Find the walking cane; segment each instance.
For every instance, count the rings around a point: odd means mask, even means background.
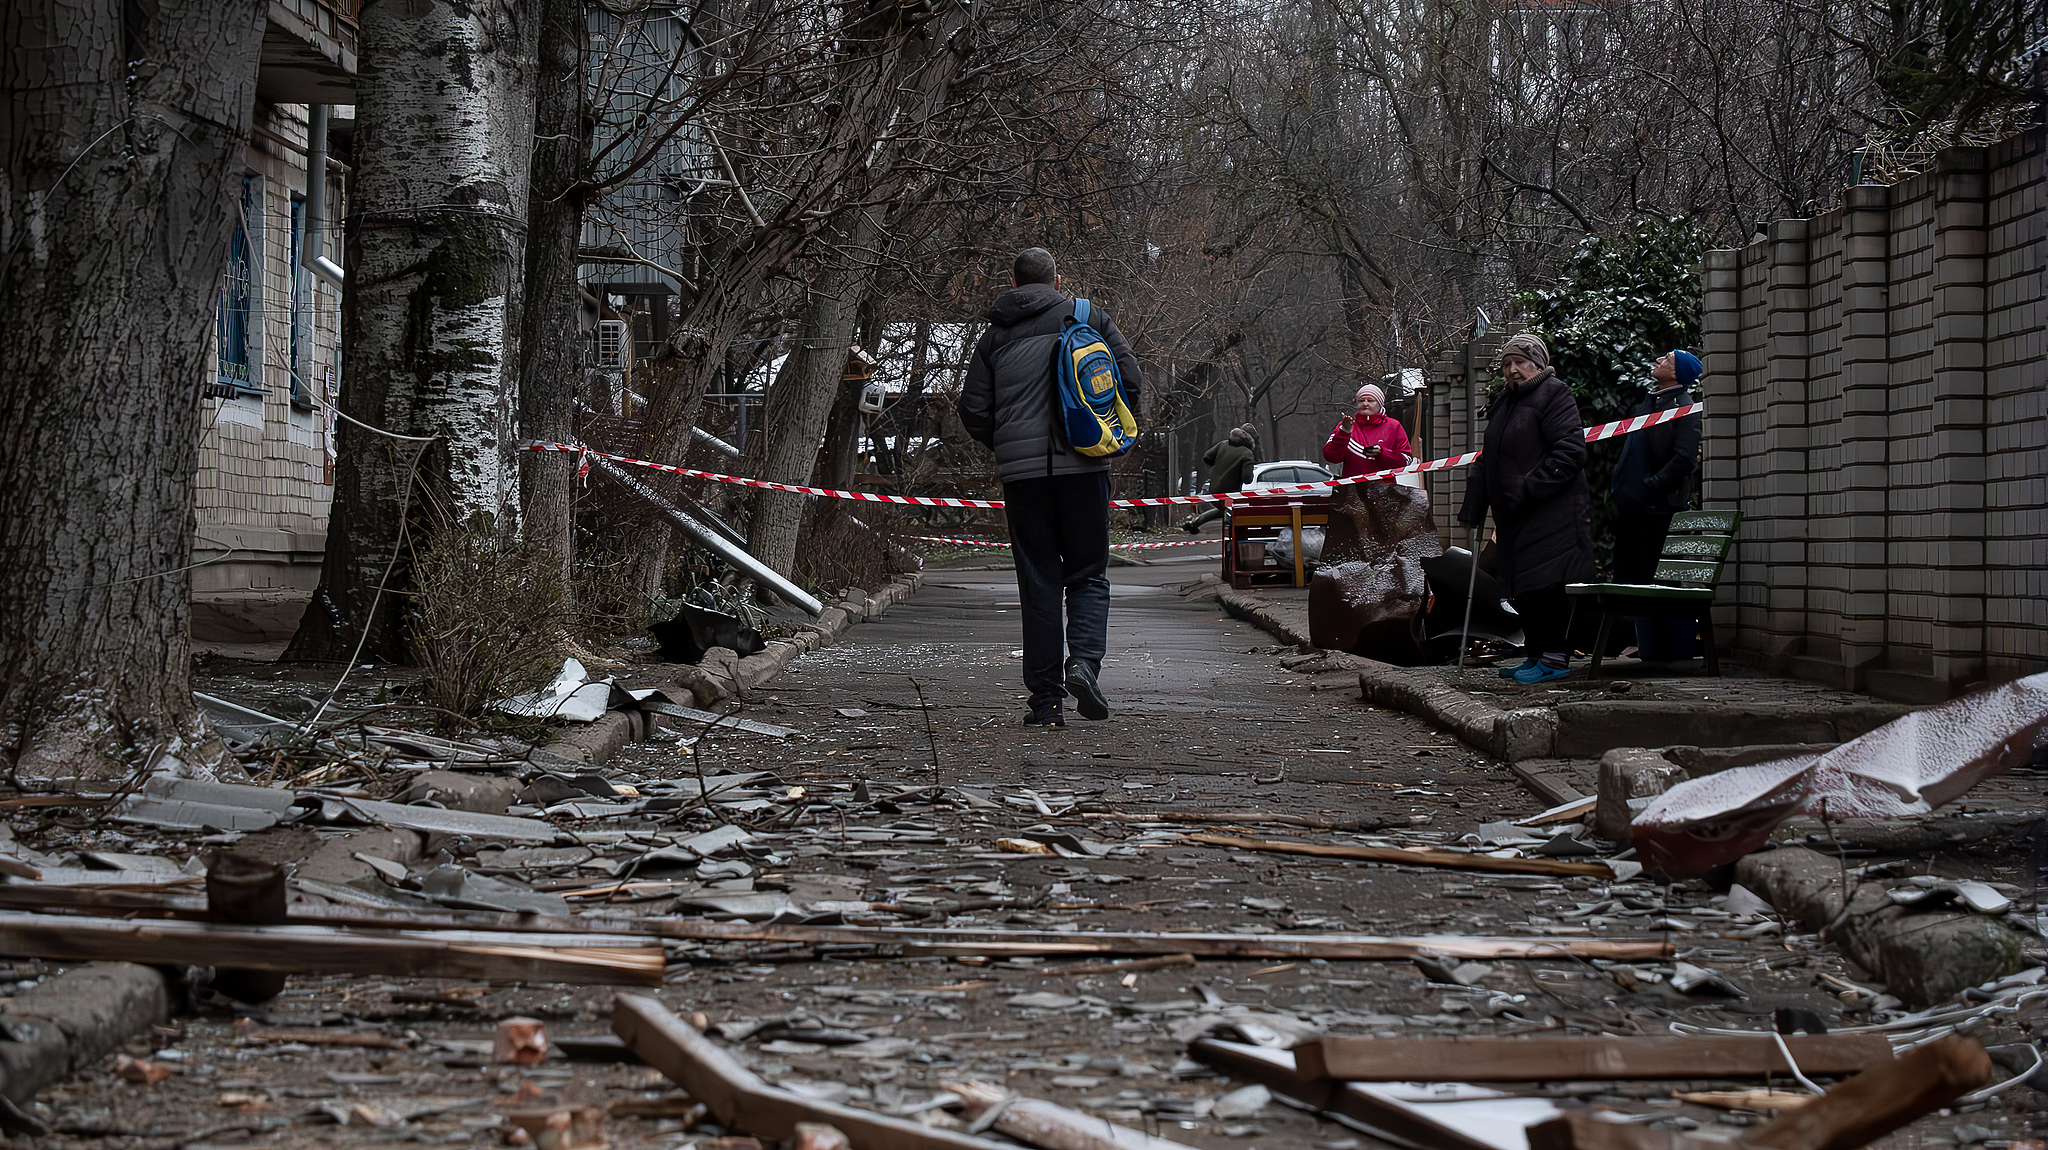
[[[1461,646],[1457,665],[1461,670],[1465,663],[1466,653],[1469,643],[1469,632],[1478,571],[1480,526],[1473,526],[1471,536],[1471,574],[1468,584],[1468,590],[1461,633]]]

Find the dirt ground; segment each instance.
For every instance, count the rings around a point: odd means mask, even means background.
[[[1078,930],[1482,935],[1533,939],[1668,938],[1676,960],[1618,964],[1574,959],[1506,960],[1463,971],[1471,985],[1431,983],[1414,963],[1357,961],[1206,961],[1145,971],[1069,974],[1066,960],[909,957],[886,947],[673,943],[661,1002],[707,1025],[742,1062],[793,1091],[892,1112],[934,1114],[930,1102],[946,1083],[976,1078],[1201,1147],[1380,1147],[1377,1139],[1271,1100],[1262,1105],[1186,1055],[1193,1037],[1268,1033],[1403,1037],[1665,1033],[1672,1024],[1768,1030],[1775,1010],[1809,1010],[1833,1029],[1884,1020],[1866,975],[1814,936],[1726,908],[1726,896],[1707,884],[1479,874],[1218,848],[1185,841],[1196,830],[1327,842],[1453,844],[1483,824],[1533,815],[1541,806],[1502,767],[1409,717],[1357,701],[1355,675],[1297,675],[1279,667],[1293,649],[1174,591],[1204,566],[1116,568],[1110,657],[1102,674],[1112,719],[1024,729],[1016,656],[1015,585],[1006,571],[933,572],[918,597],[805,657],[746,704],[745,717],[796,729],[788,738],[720,732],[685,747],[674,734],[632,746],[600,769],[643,794],[689,793],[700,773],[772,775],[729,793],[728,804],[563,824],[601,847],[584,864],[558,860],[508,871],[540,891],[586,892],[637,850],[728,823],[753,835],[741,850],[674,877],[627,866],[628,895],[603,900],[605,914],[691,913],[690,899],[784,895],[796,913],[836,913],[847,923]],[[130,1056],[169,1066],[169,1077],[148,1086],[124,1079],[114,1059],[45,1092],[31,1108],[54,1133],[11,1145],[115,1150],[507,1143],[507,1110],[539,1093],[611,1109],[609,1143],[618,1148],[686,1146],[724,1131],[698,1121],[657,1072],[636,1064],[557,1058],[535,1068],[492,1065],[488,1048],[498,1019],[529,1015],[557,1040],[607,1034],[613,988],[538,985],[465,986],[435,979],[294,977],[278,999],[254,1008],[200,992]],[[1671,1097],[1673,1090],[1746,1089],[1762,1082],[1525,1083],[1510,1092],[1651,1115],[1660,1123],[1730,1137],[1763,1117]],[[16,837],[39,851],[155,854],[182,863],[206,845],[185,834],[51,813],[13,818]],[[1986,1102],[1927,1118],[1881,1144],[1996,1148],[2026,1135],[2048,1096],[2018,1085]],[[335,670],[208,660],[198,688],[254,706],[281,707],[319,695]],[[1989,879],[2035,896],[2026,848],[1908,860],[1899,872]],[[2048,995],[1966,1024],[1988,1047],[2038,1041],[2048,1034]],[[1723,976],[1719,991],[1672,988],[1673,961]],[[1073,835],[1063,854],[1016,854],[997,840]],[[18,961],[5,976],[17,991],[60,967]],[[491,844],[428,843],[474,868]],[[1326,829],[1259,821],[1260,814],[1306,818]],[[376,698],[377,674],[343,704]],[[622,664],[620,671],[658,679],[658,668]]]

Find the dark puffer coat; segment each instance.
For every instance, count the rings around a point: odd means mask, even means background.
[[[1055,437],[1055,396],[1052,371],[1053,353],[1068,314],[1070,298],[1049,284],[1025,284],[1003,294],[987,312],[992,327],[982,335],[972,355],[958,411],[968,434],[994,450],[1002,481],[1109,470],[1112,458],[1087,456],[1070,450],[1063,435]],[[1091,304],[1089,322],[1102,336],[1116,362],[1126,403],[1134,414],[1138,413],[1143,380],[1137,361],[1107,311]]]
[[[1479,525],[1491,509],[1499,537],[1497,576],[1510,597],[1563,583],[1592,581],[1595,569],[1590,533],[1590,498],[1584,475],[1587,452],[1578,408],[1568,386],[1547,370],[1538,378],[1502,394],[1492,406],[1483,440],[1483,455],[1471,470],[1459,522]]]

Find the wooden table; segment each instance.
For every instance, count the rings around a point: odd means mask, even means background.
[[[1236,589],[1247,589],[1257,584],[1285,584],[1291,574],[1291,586],[1304,587],[1307,581],[1301,538],[1303,527],[1328,525],[1331,496],[1314,494],[1288,496],[1252,497],[1232,501],[1225,530],[1222,575]],[[1277,540],[1283,531],[1291,531],[1293,547],[1293,568],[1239,567],[1238,560],[1240,543]]]

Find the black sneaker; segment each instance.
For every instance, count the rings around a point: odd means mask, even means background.
[[[1200,525],[1191,520],[1182,523],[1182,529],[1192,535],[1199,535],[1202,529]]]
[[[1095,720],[1107,719],[1110,714],[1109,706],[1098,685],[1095,673],[1089,667],[1086,661],[1078,657],[1068,659],[1065,665],[1065,687],[1075,697],[1077,709],[1084,718]]]
[[[1027,727],[1065,727],[1061,708],[1056,704],[1049,707],[1033,709],[1024,720],[1023,725]]]

